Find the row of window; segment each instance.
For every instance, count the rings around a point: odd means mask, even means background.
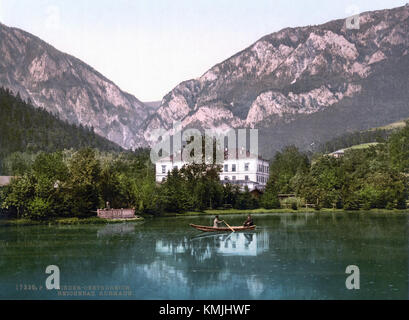
[[[245,181],[249,181],[249,177],[247,174],[245,177]],[[227,176],[225,176],[224,179],[225,181],[229,181],[229,177]],[[236,176],[232,176],[232,181],[236,181]]]
[[[237,169],[236,164],[232,164],[231,167],[231,172],[236,172],[237,170],[236,171],[236,167]],[[229,172],[229,166],[230,165],[226,164],[224,166],[224,172]],[[245,165],[245,171],[249,171],[249,165],[247,162]]]
[[[260,172],[269,173],[269,168],[268,166],[260,165],[259,163],[258,168],[258,172]],[[231,167],[231,172],[236,172],[237,170],[237,166],[236,164],[232,164]],[[166,168],[167,167],[166,165],[162,165],[162,174],[166,174],[167,173]],[[244,167],[244,171],[249,171],[249,163],[245,163]],[[226,164],[224,166],[224,172],[229,172],[229,166],[230,165]],[[174,166],[175,169],[179,168],[176,166]]]
[[[268,177],[264,176],[257,176],[257,182],[262,183],[267,183],[268,179]]]
[[[268,179],[268,177],[262,176],[257,176],[257,182],[260,183],[267,183]],[[229,181],[229,177],[228,176],[224,176],[224,180],[227,181]],[[245,181],[249,181],[249,177],[247,174],[245,177]],[[236,176],[232,176],[232,181],[236,181]]]
[[[267,173],[269,172],[269,168],[270,167],[259,164],[258,167],[258,172],[262,172]],[[231,167],[231,172],[236,172],[237,166],[236,164],[232,164]],[[249,167],[250,165],[249,163],[245,163],[244,166],[244,171],[249,171]],[[229,166],[230,165],[226,164],[224,166],[224,172],[229,172]]]
[[[266,165],[259,164],[258,167],[258,172],[269,173],[269,166],[264,166]]]

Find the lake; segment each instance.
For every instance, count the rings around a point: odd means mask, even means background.
[[[217,234],[200,232],[190,227],[188,223],[212,225],[212,216],[163,218],[147,219],[141,223],[129,223],[105,225],[0,227],[0,299],[347,299],[408,299],[408,216],[404,214],[334,213],[299,213],[295,214],[261,214],[252,216],[257,226],[256,231]],[[360,271],[360,290],[348,290],[344,284],[348,276],[345,272],[347,265],[357,265]],[[60,271],[60,290],[47,290],[44,285],[48,275],[45,271],[48,265],[57,265]],[[220,216],[231,225],[241,225],[246,215]]]

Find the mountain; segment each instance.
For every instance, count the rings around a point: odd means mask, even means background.
[[[135,97],[123,91],[111,81],[80,60],[57,50],[40,39],[24,31],[0,24],[0,86],[6,87],[19,94],[24,100],[29,100],[35,105],[55,114],[61,119],[74,124],[80,124],[94,128],[95,132],[126,148],[133,148],[139,145],[139,140],[137,136],[137,129],[150,113],[147,107]]]
[[[96,148],[102,151],[119,151],[123,150],[120,146],[94,133],[92,129],[68,123],[57,118],[44,109],[35,107],[25,102],[18,96],[17,97],[8,90],[0,87],[0,171],[1,169],[1,160],[5,158],[13,152],[26,152],[35,153],[40,151],[51,152],[64,149],[88,147]]]
[[[161,105],[161,101],[151,101],[149,102],[143,102],[145,106],[148,111],[149,115],[151,115],[155,113]]]
[[[145,105],[153,110],[157,110],[161,105],[161,101],[151,101],[149,102],[143,102]]]
[[[332,21],[322,25],[283,29],[262,38],[249,47],[210,69],[201,77],[183,82],[165,96],[157,112],[149,116],[145,124],[139,129],[139,136],[151,144],[155,142],[152,133],[155,128],[171,129],[173,121],[181,121],[182,127],[213,128],[225,129],[229,127],[240,128],[258,128],[260,145],[264,156],[271,156],[285,145],[292,144],[309,151],[313,146],[345,133],[383,125],[409,116],[409,6],[394,9],[360,13],[360,29],[346,29],[346,19]]]

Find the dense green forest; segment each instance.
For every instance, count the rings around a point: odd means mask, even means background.
[[[269,193],[271,198],[280,193],[293,193],[307,203],[312,204],[318,209],[323,208],[336,208],[352,210],[377,208],[384,209],[405,209],[407,204],[409,182],[409,121],[403,129],[394,131],[384,143],[364,149],[348,150],[343,157],[337,158],[327,155],[315,154],[310,162],[305,154],[301,153],[294,147],[288,147],[275,156],[270,169],[271,175],[266,189],[265,196]]]
[[[34,154],[41,151],[50,152],[72,148],[77,149],[85,147],[90,147],[102,150],[118,151],[122,150],[118,145],[94,133],[93,128],[73,125],[59,119],[45,110],[40,108],[36,108],[20,98],[19,94],[15,95],[8,89],[0,88],[0,174],[9,174],[3,166],[4,159],[13,152],[28,152]]]

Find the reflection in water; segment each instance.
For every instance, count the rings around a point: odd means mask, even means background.
[[[221,241],[221,244],[217,251],[219,253],[225,255],[250,256],[256,256],[263,252],[268,251],[269,247],[269,240],[268,233],[264,231],[259,233],[233,233],[229,235],[226,239]]]
[[[263,293],[264,289],[264,283],[257,279],[255,275],[251,275],[247,281],[247,285],[249,292],[249,293],[253,299],[259,299],[260,295]]]
[[[195,257],[201,260],[210,259],[213,254],[220,255],[245,256],[255,256],[269,250],[269,234],[265,231],[255,233],[243,233],[239,232],[227,234],[213,234],[189,239],[185,237],[181,242],[171,242],[161,239],[156,241],[156,252],[162,254],[168,255],[183,254],[189,252]]]
[[[120,235],[132,233],[135,231],[135,223],[123,223],[119,224],[109,224],[105,226],[97,231],[97,235],[98,239],[100,237],[116,235]]]
[[[177,283],[180,285],[187,285],[188,280],[184,272],[172,266],[165,264],[160,261],[155,261],[150,264],[138,266],[137,270],[144,273],[147,279],[154,281],[161,284],[170,283]]]

